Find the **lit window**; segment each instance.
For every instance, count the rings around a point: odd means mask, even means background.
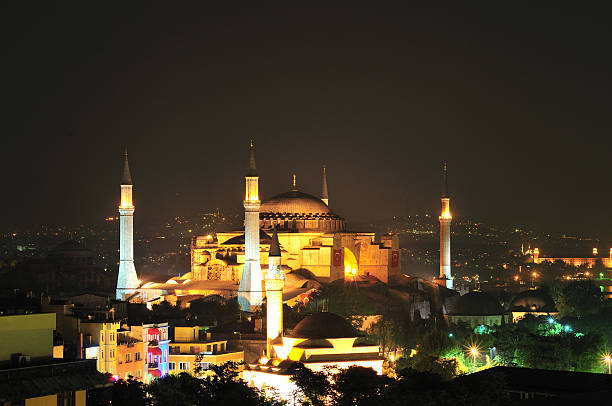
[[[174,362],[169,362],[169,370],[175,370],[176,366],[176,363]]]

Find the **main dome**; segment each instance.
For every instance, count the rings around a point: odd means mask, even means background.
[[[487,293],[477,291],[473,291],[459,297],[450,311],[450,315],[459,316],[479,316],[502,315],[504,312],[498,300],[493,296]]]
[[[337,232],[345,230],[345,224],[344,219],[332,212],[328,206],[321,199],[306,193],[301,192],[294,187],[292,190],[275,196],[265,201],[261,204],[259,212],[260,222],[260,228],[267,230],[271,230],[276,226],[280,231],[301,232]]]
[[[299,214],[305,215],[312,214],[327,214],[332,213],[328,206],[320,199],[307,193],[304,193],[294,189],[288,192],[277,195],[263,202],[260,208],[260,213],[276,213]]]
[[[318,339],[345,338],[359,337],[360,335],[351,325],[347,320],[340,316],[333,313],[323,312],[319,313],[313,313],[307,316],[296,325],[289,336],[295,338]]]
[[[557,312],[554,300],[545,292],[539,289],[535,290],[531,289],[519,293],[512,301],[509,307],[510,311],[525,311],[529,312],[529,311],[553,313]]]

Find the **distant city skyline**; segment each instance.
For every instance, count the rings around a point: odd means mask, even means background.
[[[263,199],[290,189],[291,173],[296,173],[299,190],[318,196],[321,189],[321,167],[326,164],[331,208],[349,221],[439,211],[440,165],[447,160],[454,218],[473,217],[494,223],[531,225],[539,229],[612,238],[612,221],[606,205],[612,199],[610,150],[612,126],[609,120],[612,58],[607,51],[611,30],[604,16],[571,7],[501,10],[494,8],[298,9],[288,6],[271,10],[218,5],[194,11],[124,5],[119,12],[111,7],[93,10],[86,4],[68,7],[46,4],[34,10],[19,4],[5,4],[7,49],[6,84],[5,156],[0,164],[5,195],[1,227],[46,223],[86,223],[116,212],[123,150],[128,147],[134,183],[134,202],[139,214],[135,228],[173,213],[187,213],[212,206],[240,212],[248,139],[255,138]]]

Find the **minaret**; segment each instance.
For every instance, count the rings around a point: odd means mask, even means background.
[[[251,139],[250,148],[250,155],[248,171],[245,177],[245,197],[243,202],[245,210],[245,262],[238,291],[238,299],[240,306],[243,311],[251,311],[253,306],[261,306],[263,295],[263,276],[260,264],[259,232],[259,209],[261,204],[258,194],[258,177],[255,162],[253,141]]]
[[[452,216],[450,210],[450,199],[448,191],[447,176],[447,166],[445,161],[443,165],[442,181],[441,214],[439,217],[440,227],[440,271],[439,278],[435,278],[437,283],[451,289],[453,288],[453,283],[451,271],[450,231],[452,219]]]
[[[323,172],[322,189],[321,199],[325,204],[329,206],[328,189],[327,184],[326,171],[326,167],[324,164],[323,168]]]
[[[127,150],[126,148],[125,156],[123,177],[121,184],[121,202],[119,207],[120,219],[120,261],[116,292],[116,299],[123,300],[138,287],[138,280],[134,264],[133,243],[133,215],[135,210],[132,199],[132,180],[128,162]]]
[[[282,294],[284,283],[284,274],[281,267],[281,251],[276,228],[275,226],[272,238],[269,255],[269,264],[265,279],[266,299],[267,341],[267,358],[274,358],[272,343],[283,335],[283,301]]]

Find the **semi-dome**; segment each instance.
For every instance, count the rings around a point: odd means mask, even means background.
[[[308,215],[309,214],[325,214],[332,213],[328,206],[320,199],[312,195],[295,190],[291,190],[291,191],[277,195],[263,202],[260,208],[260,213],[277,213],[300,214]]]
[[[511,302],[509,308],[510,311],[521,312],[539,312],[552,313],[557,312],[554,301],[549,295],[540,289],[531,289],[519,293]]]
[[[295,338],[318,339],[346,338],[359,337],[360,335],[351,325],[347,320],[340,316],[333,313],[325,312],[310,314],[297,324],[289,336]]]
[[[459,297],[452,308],[449,314],[453,316],[483,316],[502,315],[504,312],[498,300],[493,296],[487,293],[475,291]]]

